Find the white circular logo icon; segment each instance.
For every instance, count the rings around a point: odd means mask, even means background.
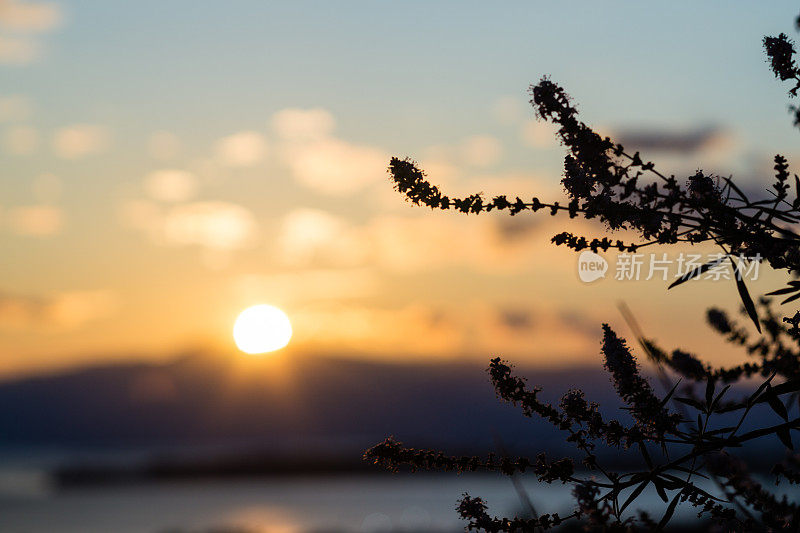
[[[578,260],[578,275],[582,282],[589,283],[605,277],[608,268],[608,263],[603,257],[591,251],[586,250],[581,253]]]

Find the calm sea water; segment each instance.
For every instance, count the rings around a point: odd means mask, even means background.
[[[63,533],[204,532],[214,528],[239,528],[243,531],[262,532],[313,532],[462,531],[463,527],[454,510],[455,502],[463,492],[486,499],[494,513],[508,516],[521,508],[520,500],[509,479],[491,476],[404,475],[400,476],[355,476],[272,479],[253,481],[194,482],[94,488],[57,491],[48,488],[46,478],[29,472],[8,472],[0,474],[0,532]],[[558,484],[549,486],[526,480],[525,486],[539,512],[568,511],[571,507],[569,488]],[[664,508],[654,495],[645,495],[644,506],[654,510]],[[685,519],[693,515],[691,509],[681,513]]]

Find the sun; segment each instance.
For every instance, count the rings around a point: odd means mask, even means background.
[[[250,354],[257,354],[275,351],[285,347],[290,341],[292,334],[292,327],[288,317],[281,309],[270,305],[263,304],[250,307],[241,312],[235,322],[233,330],[234,341],[241,351]]]

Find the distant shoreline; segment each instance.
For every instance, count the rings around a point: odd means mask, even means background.
[[[475,475],[495,477],[503,475],[484,471],[457,473],[402,470],[394,473],[376,465],[347,456],[322,458],[318,457],[282,457],[271,454],[247,454],[188,459],[184,458],[159,458],[133,464],[93,464],[79,463],[57,467],[49,471],[49,477],[54,489],[65,489],[87,487],[196,481],[213,481],[276,478],[319,477],[333,476],[337,477],[352,476],[433,475],[440,476]],[[751,458],[756,474],[767,475],[770,464],[761,457]],[[632,466],[620,463],[614,467]],[[532,472],[523,476],[535,477]]]

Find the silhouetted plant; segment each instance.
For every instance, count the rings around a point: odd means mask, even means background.
[[[554,236],[551,242],[574,249],[634,251],[647,245],[712,242],[722,249],[722,256],[682,275],[670,288],[694,279],[724,260],[732,262],[735,284],[746,314],[759,332],[755,336],[720,309],[708,310],[708,324],[730,343],[743,349],[755,359],[739,366],[715,368],[683,350],[666,351],[635,330],[636,339],[662,379],[669,381],[669,393],[662,397],[653,390],[627,344],[607,325],[603,325],[602,356],[617,393],[631,414],[632,424],[605,418],[580,390],[568,390],[557,406],[539,400],[540,387],[531,388],[500,358],[492,359],[487,372],[499,398],[518,406],[526,417],[539,416],[563,432],[582,454],[583,475],[570,458],[483,457],[452,457],[436,451],[408,448],[391,437],[365,452],[366,459],[395,470],[404,465],[414,470],[493,471],[508,475],[532,472],[540,482],[572,484],[576,507],[570,515],[547,514],[523,518],[500,518],[489,515],[485,501],[465,494],[456,509],[470,529],[500,532],[545,530],[579,517],[591,531],[662,530],[681,503],[693,506],[699,515],[710,517],[725,531],[800,531],[800,505],[777,496],[755,481],[733,451],[759,438],[776,436],[785,447],[793,451],[791,430],[800,428],[800,416],[789,416],[800,392],[800,312],[781,319],[765,296],[753,301],[741,275],[749,260],[762,261],[792,277],[800,274],[800,179],[790,175],[785,157],[774,156],[775,179],[768,199],[752,199],[730,179],[698,171],[684,180],[659,172],[651,162],[600,135],[578,119],[578,113],[564,89],[546,77],[530,88],[531,102],[538,118],[558,125],[558,137],[567,150],[562,183],[569,199],[566,204],[501,195],[487,200],[479,193],[456,199],[442,192],[411,159],[392,158],[389,169],[395,188],[414,204],[471,214],[500,210],[512,215],[528,210],[601,220],[610,233],[629,229],[640,236],[635,243],[607,237],[592,239],[566,232]],[[794,44],[785,34],[763,39],[768,61],[777,78],[795,83],[789,92],[794,97],[800,88],[800,75]],[[640,467],[624,473],[602,466],[595,451],[599,444],[640,458]],[[666,504],[658,522],[645,514],[632,512],[634,501],[651,486]],[[791,455],[773,466],[774,482],[800,483],[800,457]],[[743,431],[747,415],[766,406],[782,419],[773,424],[761,416],[756,430]],[[784,303],[800,298],[800,280],[766,296],[786,296]],[[749,380],[740,387],[751,391],[742,397],[731,391],[731,384],[757,375],[764,379],[758,387]],[[694,482],[699,478],[714,479],[720,494],[707,493]],[[796,125],[800,126],[800,110],[793,108]]]

